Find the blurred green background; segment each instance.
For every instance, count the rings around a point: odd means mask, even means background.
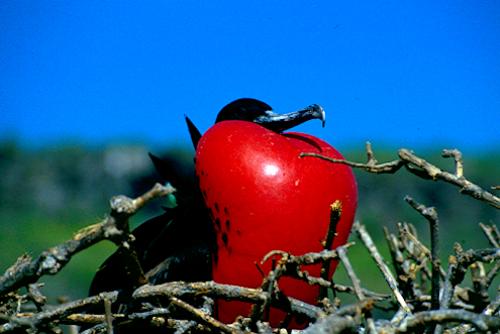
[[[155,182],[155,175],[147,154],[148,147],[137,144],[112,144],[100,146],[90,146],[77,143],[50,145],[36,149],[23,147],[15,140],[5,140],[0,143],[0,250],[0,271],[4,271],[24,252],[36,257],[40,252],[69,238],[80,228],[100,221],[108,211],[108,199],[117,194],[136,196]],[[426,221],[404,202],[403,197],[408,194],[424,204],[437,207],[441,221],[443,262],[451,252],[454,242],[458,240],[465,248],[480,247],[489,247],[478,226],[479,222],[498,223],[500,214],[498,210],[459,193],[457,188],[448,184],[420,179],[402,170],[394,175],[376,175],[356,170],[359,192],[359,207],[357,217],[368,229],[377,242],[383,254],[388,256],[387,248],[383,239],[382,226],[394,230],[397,222],[410,222],[415,224],[423,241],[428,245],[429,237]],[[72,299],[85,296],[91,279],[98,266],[116,247],[109,242],[103,242],[77,255],[58,275],[41,279],[47,285],[43,290],[54,302],[57,297],[64,296]],[[483,151],[474,155],[465,156],[465,176],[486,189],[498,182],[499,151]],[[384,280],[359,241],[350,251],[351,260],[365,287],[386,292]],[[155,150],[154,154],[176,156],[186,169],[192,168],[192,148],[173,146]],[[430,147],[415,152],[429,161],[449,170],[454,170],[453,160],[440,158],[441,147]],[[160,212],[161,199],[145,207],[132,221],[133,226]],[[397,147],[379,147],[375,144],[374,149],[379,162],[396,158]],[[342,150],[348,160],[365,161],[364,146]],[[339,269],[337,276],[339,282],[347,283],[343,269]]]

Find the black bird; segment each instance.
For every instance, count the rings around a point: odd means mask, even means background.
[[[194,176],[187,178],[183,171],[179,169],[179,164],[173,159],[162,159],[150,154],[151,159],[161,178],[169,181],[177,189],[176,196],[177,206],[173,208],[164,208],[164,213],[145,222],[138,226],[132,233],[135,239],[132,245],[138,260],[148,282],[154,284],[175,280],[196,281],[210,280],[211,276],[211,256],[215,243],[212,225]],[[137,282],[134,275],[127,272],[130,268],[130,251],[120,248],[102,264],[94,277],[89,290],[89,294],[93,295],[103,291],[121,290],[130,292],[143,282]]]
[[[149,155],[158,173],[162,179],[170,182],[176,188],[177,208],[167,208],[163,214],[143,223],[132,232],[135,238],[133,245],[135,252],[148,281],[154,284],[175,280],[196,281],[207,280],[211,279],[211,257],[215,252],[215,236],[209,213],[205,206],[195,175],[185,175],[185,171],[180,169],[175,159],[161,159],[151,154]],[[276,130],[293,126],[294,113],[287,114],[288,118],[274,113],[269,105],[261,101],[250,98],[241,98],[230,103],[221,109],[216,118],[216,123],[228,120],[244,120],[254,122]],[[120,290],[130,290],[137,287],[137,282],[127,280],[127,264],[128,258],[127,251],[119,249],[100,266],[93,280],[89,292],[93,295],[103,291]],[[200,132],[186,115],[186,122],[193,145],[195,149],[201,136]]]
[[[175,280],[192,281],[206,281],[212,279],[212,261],[216,261],[216,238],[209,211],[206,207],[195,175],[185,175],[185,170],[180,170],[174,160],[162,159],[150,154],[153,163],[161,178],[170,182],[177,190],[176,197],[178,205],[174,208],[166,208],[164,213],[143,223],[132,232],[135,238],[132,247],[144,275],[132,272],[134,267],[129,251],[121,247],[102,264],[94,277],[89,290],[90,296],[105,291],[121,290],[121,294],[117,304],[120,309],[133,310],[140,309],[139,305],[130,304],[131,294],[139,285],[146,283],[157,284]],[[220,110],[215,123],[230,120],[243,120],[257,123],[276,132],[280,132],[310,119],[317,118],[324,120],[324,114],[321,107],[314,105],[299,112],[282,115],[274,113],[269,105],[256,99],[242,98],[230,103]],[[201,136],[200,132],[186,115],[186,121],[192,142],[195,149]],[[116,332],[124,333],[144,329],[144,324],[138,323],[131,327],[116,327]],[[148,332],[153,332],[148,327]]]

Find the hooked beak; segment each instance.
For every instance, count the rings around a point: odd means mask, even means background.
[[[321,119],[323,128],[325,125],[326,117],[324,109],[320,105],[316,104],[313,104],[305,108],[292,112],[284,114],[278,114],[271,111],[266,111],[265,115],[259,116],[252,121],[276,132],[281,132],[287,130],[303,123],[309,120],[316,119]]]

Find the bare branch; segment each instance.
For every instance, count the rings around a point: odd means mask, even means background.
[[[432,311],[423,311],[407,317],[400,325],[397,329],[395,333],[419,332],[430,324],[447,323],[451,322],[460,323],[464,323],[464,322],[473,324],[478,330],[484,331],[489,330],[493,332],[496,330],[500,329],[500,318],[471,312],[463,310],[434,310]]]
[[[342,245],[336,249],[342,262],[352,283],[357,299],[361,301],[365,300],[365,296],[361,288],[360,281],[355,273],[351,264],[347,256],[346,249]],[[377,333],[374,322],[370,311],[366,311],[365,314],[366,323],[369,333],[373,334]]]
[[[61,324],[94,326],[82,333],[111,333],[130,324],[166,328],[177,334],[192,332],[213,332],[238,333],[250,329],[258,333],[283,333],[285,329],[274,328],[263,322],[265,311],[271,307],[287,312],[287,317],[298,316],[315,322],[302,332],[307,333],[329,332],[386,333],[418,332],[436,326],[435,334],[446,330],[450,333],[461,333],[472,330],[496,332],[500,327],[500,298],[488,294],[500,268],[500,235],[495,225],[479,224],[493,248],[464,250],[457,244],[446,274],[439,263],[439,222],[436,209],[424,206],[407,196],[406,201],[430,222],[431,234],[431,246],[429,250],[419,239],[412,224],[398,223],[398,232],[393,234],[384,230],[393,261],[396,277],[391,272],[364,226],[357,222],[352,227],[375,262],[392,291],[392,295],[379,294],[363,288],[346,252],[352,243],[330,250],[341,214],[341,203],[337,201],[331,206],[330,226],[323,242],[324,250],[298,255],[279,250],[270,251],[261,261],[274,260],[276,264],[257,289],[213,282],[170,282],[155,286],[142,285],[127,299],[127,308],[110,308],[118,299],[118,290],[54,306],[48,304],[40,289],[42,285],[34,283],[43,275],[56,274],[74,255],[102,240],[112,240],[137,260],[138,272],[143,273],[133,248],[133,237],[129,234],[128,219],[151,199],[169,194],[175,190],[168,186],[157,185],[136,200],[121,195],[111,198],[111,213],[100,223],[81,230],[71,239],[44,252],[34,260],[27,256],[22,256],[0,278],[0,333],[45,331],[59,334]],[[366,144],[367,163],[363,164],[330,158],[310,153],[302,153],[300,157],[314,157],[363,169],[372,173],[395,173],[404,166],[408,171],[420,177],[444,181],[461,187],[463,192],[498,208],[500,203],[496,197],[465,179],[462,155],[459,150],[443,150],[443,157],[452,157],[455,162],[455,172],[444,171],[405,149],[399,150],[399,160],[378,164],[370,143]],[[301,280],[324,289],[354,294],[359,302],[343,306],[339,298],[333,300],[321,299],[318,307],[287,296],[279,288],[280,278],[285,276]],[[240,317],[234,324],[223,324],[212,311],[214,299],[237,300],[253,305],[251,318]],[[331,262],[339,260],[344,266],[353,286],[336,285],[329,276]],[[391,320],[374,320],[371,310],[375,307],[394,312]],[[312,264],[322,265],[320,277],[311,276],[302,266]],[[103,314],[91,314],[94,305],[104,305]],[[189,300],[204,301],[203,306],[197,307]],[[26,286],[27,291],[23,296],[17,289]],[[472,284],[463,278],[470,273]],[[482,265],[494,261],[493,266]],[[376,306],[374,301],[384,301]]]
[[[462,154],[459,150],[455,149],[444,149],[442,153],[442,157],[448,158],[449,157],[453,157],[455,161],[455,166],[456,168],[455,175],[459,178],[463,177],[463,163]]]
[[[308,153],[304,152],[299,155],[301,157],[313,157],[328,161],[333,163],[337,163],[347,165],[351,167],[362,169],[368,172],[379,174],[392,174],[398,171],[402,167],[404,166],[404,162],[400,160],[396,160],[389,162],[378,164],[372,164],[352,162],[347,160],[331,158],[317,153]]]
[[[413,208],[426,218],[429,223],[431,238],[431,252],[432,274],[432,287],[431,294],[432,298],[431,305],[434,310],[439,308],[440,280],[440,269],[439,246],[439,223],[437,211],[434,207],[427,207],[415,201],[412,197],[406,196],[405,201],[409,203]]]
[[[104,300],[115,301],[118,296],[118,292],[114,292],[104,293],[94,296],[64,304],[52,310],[40,312],[28,317],[11,317],[8,322],[0,326],[0,333],[12,332],[24,328],[36,328],[53,320],[66,317],[73,313],[86,309],[86,307],[103,303]]]
[[[453,295],[456,284],[457,285],[465,278],[466,271],[471,264],[478,261],[485,262],[489,262],[500,259],[500,248],[491,249],[469,250],[464,252],[458,243],[455,248],[456,256],[450,257],[448,271],[444,283],[440,301],[440,306],[443,310],[449,308]]]
[[[169,297],[183,297],[206,296],[214,298],[222,298],[228,300],[237,300],[254,303],[259,302],[263,302],[270,298],[269,294],[259,289],[247,288],[233,285],[217,283],[212,281],[206,282],[195,282],[191,283],[181,282],[170,282],[154,286],[146,285],[139,288],[133,293],[133,298],[138,299],[143,299],[160,296]],[[305,316],[310,319],[316,319],[323,314],[322,310],[315,306],[303,302],[294,298],[288,297],[292,312]],[[279,308],[280,304],[272,305]]]
[[[305,334],[328,333],[344,333],[355,332],[355,330],[361,323],[361,319],[360,315],[370,311],[373,306],[373,302],[370,300],[364,300],[355,304],[344,307],[329,315],[320,319],[314,324],[310,326],[302,332]]]
[[[131,199],[124,196],[116,196],[111,199],[111,213],[102,222],[82,229],[75,234],[73,238],[61,244],[51,248],[45,251],[34,260],[26,255],[20,257],[0,278],[0,296],[6,293],[35,282],[41,277],[45,275],[53,275],[57,273],[71,260],[72,256],[101,241],[107,239],[115,242],[128,244],[130,240],[128,233],[128,218],[135,213],[148,201],[154,198],[171,194],[176,190],[173,187],[156,184],[152,189],[135,199]]]
[[[461,192],[479,200],[484,201],[498,209],[500,208],[500,198],[497,197],[469,181],[463,176],[463,168],[460,176],[444,171],[412,153],[412,152],[406,149],[400,149],[398,153],[401,160],[408,164],[415,166],[424,170],[434,180],[438,179],[457,186],[461,188]]]
[[[490,243],[492,247],[499,248],[500,246],[500,234],[495,224],[489,225],[485,225],[487,224],[480,223],[479,225]]]
[[[388,284],[401,307],[406,313],[411,313],[411,310],[398,289],[396,280],[394,278],[388,267],[383,260],[372,239],[367,232],[364,226],[358,222],[355,222],[353,227],[357,234],[359,238],[360,238],[381,271],[385,279]]]
[[[344,164],[354,168],[358,168],[374,174],[394,173],[401,169],[404,165],[408,171],[417,176],[426,179],[441,180],[459,187],[461,192],[479,200],[483,201],[500,210],[500,198],[485,190],[466,179],[463,175],[463,164],[461,151],[455,150],[443,150],[443,157],[454,157],[456,165],[456,169],[455,173],[451,173],[447,172],[419,157],[407,149],[402,148],[398,152],[399,159],[384,163],[377,163],[371,148],[371,144],[367,143],[367,148],[368,163],[361,163],[340,159],[336,159],[321,155],[322,154],[304,152],[299,155],[301,157],[314,157],[334,163]]]
[[[342,203],[337,199],[330,207],[330,219],[328,231],[324,241],[323,242],[323,246],[325,250],[330,250],[334,239],[337,234],[337,226],[342,214]],[[331,264],[331,259],[323,262],[320,275],[323,280],[329,281],[329,277]],[[318,298],[320,300],[327,297],[327,288],[321,286],[320,291]]]
[[[360,301],[365,299],[365,296],[361,288],[359,279],[355,273],[351,264],[347,256],[345,248],[341,246],[337,248],[337,251],[339,255],[341,261],[347,273],[349,278],[352,282],[354,291],[357,298]]]
[[[241,331],[234,328],[232,328],[225,324],[217,320],[209,315],[187,303],[175,297],[171,297],[170,300],[172,304],[187,311],[197,319],[197,320],[215,330],[225,333],[242,333]]]

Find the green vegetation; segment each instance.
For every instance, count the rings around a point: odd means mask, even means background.
[[[155,182],[154,172],[147,156],[147,149],[140,146],[111,146],[99,149],[75,145],[32,150],[23,149],[14,142],[5,141],[0,144],[0,250],[0,271],[5,271],[23,252],[35,256],[43,250],[69,238],[80,228],[98,222],[108,210],[107,204],[110,197],[116,194],[136,195]],[[367,227],[380,246],[383,255],[389,255],[383,239],[382,226],[393,229],[397,222],[408,221],[416,226],[423,240],[428,240],[428,226],[424,219],[402,200],[407,193],[425,205],[436,207],[440,216],[442,236],[442,255],[450,254],[454,242],[460,242],[466,248],[486,246],[486,242],[477,225],[479,222],[494,223],[499,221],[500,211],[459,193],[459,189],[448,184],[422,180],[402,170],[394,175],[375,175],[356,170],[359,189],[359,202],[358,217]],[[41,280],[46,283],[45,293],[52,297],[68,296],[73,299],[84,296],[93,274],[99,265],[115,249],[111,243],[105,243],[92,248],[76,256],[60,274]],[[465,156],[465,176],[485,189],[498,183],[497,169],[500,164],[500,155],[498,151],[472,156]],[[386,290],[385,283],[363,247],[355,246],[350,249],[350,257],[366,288]],[[430,148],[419,154],[431,162],[446,169],[453,170],[453,161],[440,158],[440,148]],[[190,151],[177,148],[164,152],[179,158],[188,170],[192,160]],[[138,224],[145,219],[160,212],[160,202],[144,210],[132,223]],[[377,151],[375,146],[378,161],[396,159],[396,150]],[[365,161],[364,152],[359,151],[343,152],[349,160]],[[339,282],[348,282],[342,269],[337,275]]]

